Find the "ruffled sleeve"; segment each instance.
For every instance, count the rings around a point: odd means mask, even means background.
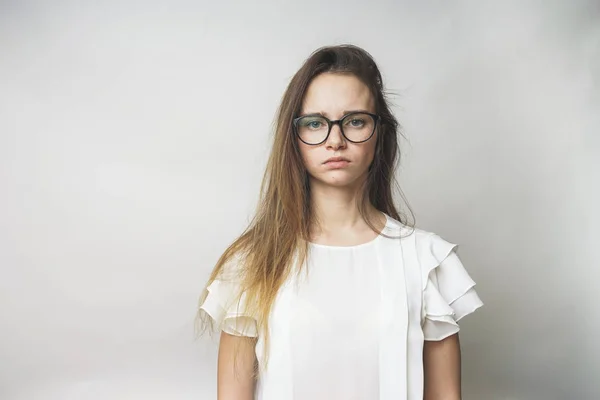
[[[425,340],[434,341],[439,341],[459,331],[458,321],[465,316],[473,312],[483,304],[474,288],[476,284],[471,278],[456,253],[457,245],[447,242],[438,235],[432,234],[420,242],[419,255],[422,268],[423,295],[422,326]]]
[[[220,330],[232,335],[240,336],[257,337],[257,326],[256,319],[246,312],[246,303],[244,293],[240,293],[239,278],[234,272],[238,269],[235,268],[234,262],[230,262],[224,269],[226,272],[208,286],[206,296],[199,310],[209,315]]]

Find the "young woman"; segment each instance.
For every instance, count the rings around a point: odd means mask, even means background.
[[[345,45],[321,48],[311,55],[290,82],[279,108],[273,146],[263,180],[258,211],[246,231],[226,249],[214,269],[200,299],[199,321],[220,331],[217,392],[219,400],[379,400],[461,399],[461,368],[457,321],[482,305],[469,276],[455,253],[456,246],[435,234],[412,227],[397,210],[393,200],[394,173],[399,155],[397,122],[386,101],[381,74],[371,56],[360,47]]]

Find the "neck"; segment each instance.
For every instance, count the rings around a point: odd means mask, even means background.
[[[316,182],[311,182],[311,202],[313,213],[319,226],[312,228],[320,233],[370,229],[363,218],[360,214],[357,201],[360,195],[357,189],[358,185],[354,187],[337,187]],[[381,214],[370,202],[366,207],[367,216],[377,224],[380,222]]]

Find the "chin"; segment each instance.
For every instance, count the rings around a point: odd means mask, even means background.
[[[358,177],[341,171],[332,171],[328,173],[313,179],[315,179],[321,185],[336,187],[343,187],[350,186],[356,183]]]

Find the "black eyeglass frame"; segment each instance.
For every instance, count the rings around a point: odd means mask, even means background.
[[[363,111],[353,111],[343,116],[337,120],[330,120],[326,117],[320,114],[312,114],[300,116],[293,119],[292,123],[294,132],[299,139],[305,144],[314,146],[319,145],[326,142],[331,132],[332,127],[337,124],[340,128],[342,134],[345,139],[352,143],[363,143],[371,139],[374,134],[378,124],[381,118],[379,115]],[[364,114],[368,115],[373,118],[374,124],[373,130],[369,136],[369,137],[364,140],[360,141],[354,141],[350,139],[345,135],[343,127],[341,122],[348,117],[356,114]],[[322,118],[327,121],[328,125],[328,131],[323,141],[316,143],[308,143],[302,139],[298,131],[298,123],[301,119],[307,117],[318,117]]]

